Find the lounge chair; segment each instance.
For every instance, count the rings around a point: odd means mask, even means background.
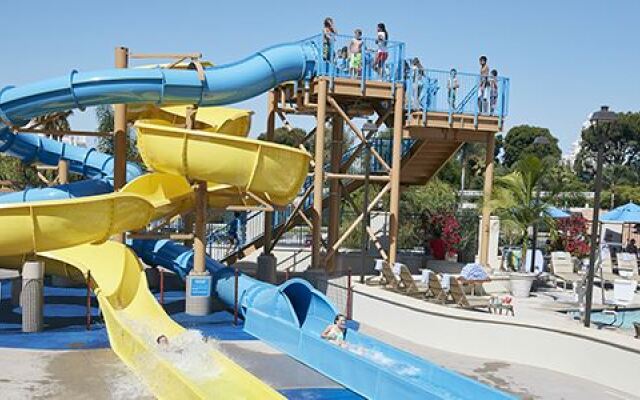
[[[427,295],[427,300],[442,304],[444,304],[448,298],[448,292],[444,290],[444,289],[438,276],[436,273],[430,273],[428,280],[428,287],[429,291]]]
[[[421,282],[414,280],[412,275],[410,271],[406,265],[401,265],[399,270],[400,282],[402,286],[400,290],[403,293],[411,296],[420,297],[425,297],[430,293],[429,287]]]
[[[638,322],[634,322],[635,333],[635,337],[636,339],[640,339],[640,323]]]
[[[556,277],[563,281],[565,291],[567,287],[567,282],[572,284],[583,279],[581,275],[574,272],[574,264],[570,254],[566,252],[551,252],[551,258],[552,274]]]
[[[618,253],[617,260],[618,270],[621,276],[625,275],[624,277],[637,281],[639,280],[638,269],[638,265],[637,256],[632,253]]]
[[[494,305],[492,302],[492,296],[466,296],[460,283],[454,278],[450,278],[450,288],[449,292],[456,305],[463,308],[470,309],[481,309],[486,308],[491,313],[494,309]]]
[[[620,276],[613,272],[613,263],[609,252],[602,251],[601,256],[602,258],[600,264],[600,271],[595,276],[599,278],[601,277],[604,282],[608,282],[613,284],[616,279],[620,279]]]
[[[400,287],[400,282],[396,277],[388,262],[384,262],[382,268],[382,275],[384,280],[383,285],[387,288],[394,290],[399,290],[401,286]]]

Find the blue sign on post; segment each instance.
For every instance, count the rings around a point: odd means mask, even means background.
[[[204,277],[200,277],[194,278],[196,277],[190,279],[190,295],[193,297],[208,297],[211,295],[212,277],[208,276]]]

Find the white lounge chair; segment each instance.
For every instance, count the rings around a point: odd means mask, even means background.
[[[582,280],[583,278],[580,274],[576,273],[574,269],[574,264],[570,254],[567,252],[551,252],[551,258],[552,274],[558,278],[563,281],[565,291],[567,287],[567,283],[573,284],[575,282]]]

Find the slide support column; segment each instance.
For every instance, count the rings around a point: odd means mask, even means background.
[[[206,269],[206,233],[207,211],[207,182],[198,180],[195,184],[195,219],[193,249],[193,268],[187,277],[186,284],[186,313],[190,315],[199,316],[203,316],[211,314],[213,308],[212,297],[212,277]],[[187,129],[193,129],[195,123],[196,107],[188,108],[187,117]]]
[[[341,194],[340,181],[336,179],[332,179],[329,183],[330,187],[329,208],[328,245],[329,249],[333,246],[339,238],[340,218],[340,208]],[[331,163],[331,173],[340,173],[340,169],[342,156],[342,146],[344,127],[344,121],[339,115],[335,115],[332,120]],[[332,256],[326,260],[329,271],[334,271],[336,266],[336,256],[337,252],[334,252]]]
[[[44,297],[43,293],[44,287],[44,263],[41,261],[28,261],[24,263],[22,273],[22,290],[21,295],[22,317],[22,331],[26,333],[41,332],[43,327],[43,317]]]
[[[271,283],[276,283],[277,277],[277,260],[271,251],[273,232],[273,212],[268,211],[264,211],[264,238],[263,253],[257,259],[257,279]],[[268,92],[267,114],[266,141],[274,141],[275,119],[277,100],[276,91],[275,89]]]
[[[397,85],[395,95],[394,111],[393,134],[392,155],[391,178],[390,203],[389,244],[389,251],[388,260],[391,266],[397,261],[399,220],[400,181],[401,175],[401,160],[403,121],[404,89],[403,85]]]
[[[489,268],[489,245],[490,237],[491,215],[491,210],[487,201],[491,198],[493,183],[494,161],[495,141],[495,137],[493,132],[487,134],[487,139],[485,165],[486,165],[484,181],[483,206],[482,213],[482,224],[480,254],[480,263]]]
[[[317,127],[315,137],[314,171],[313,206],[312,221],[313,225],[312,234],[312,269],[324,269],[324,264],[321,251],[322,245],[322,227],[323,193],[324,173],[323,169],[324,159],[324,147],[326,116],[327,92],[327,80],[321,77],[318,82]]]
[[[126,165],[127,143],[127,122],[126,118],[127,108],[125,104],[116,104],[114,107],[114,130],[113,134],[114,148],[114,191],[120,190],[126,183]],[[125,47],[117,47],[115,50],[115,68],[128,68],[129,50]],[[121,243],[124,243],[125,233],[120,233],[113,236],[113,239]]]

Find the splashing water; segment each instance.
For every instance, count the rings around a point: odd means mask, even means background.
[[[399,362],[385,355],[381,352],[377,350],[369,349],[361,345],[347,344],[346,350],[370,360],[379,365],[386,367],[393,367],[397,373],[403,376],[413,377],[417,377],[421,372],[420,368]]]
[[[158,354],[164,359],[186,375],[197,381],[202,381],[217,377],[220,373],[220,369],[212,356],[212,352],[215,348],[215,345],[206,341],[199,330],[187,330],[181,334],[169,339],[169,344],[165,345],[158,345]]]
[[[170,364],[190,379],[201,382],[219,376],[221,370],[213,355],[213,350],[218,350],[216,342],[207,340],[200,331],[191,329],[174,336],[168,338],[168,344],[158,344],[156,341],[161,332],[151,332],[148,325],[138,320],[132,319],[124,315],[119,315],[125,324],[148,344],[151,353],[139,353],[137,363],[150,371],[154,370],[160,359]]]

